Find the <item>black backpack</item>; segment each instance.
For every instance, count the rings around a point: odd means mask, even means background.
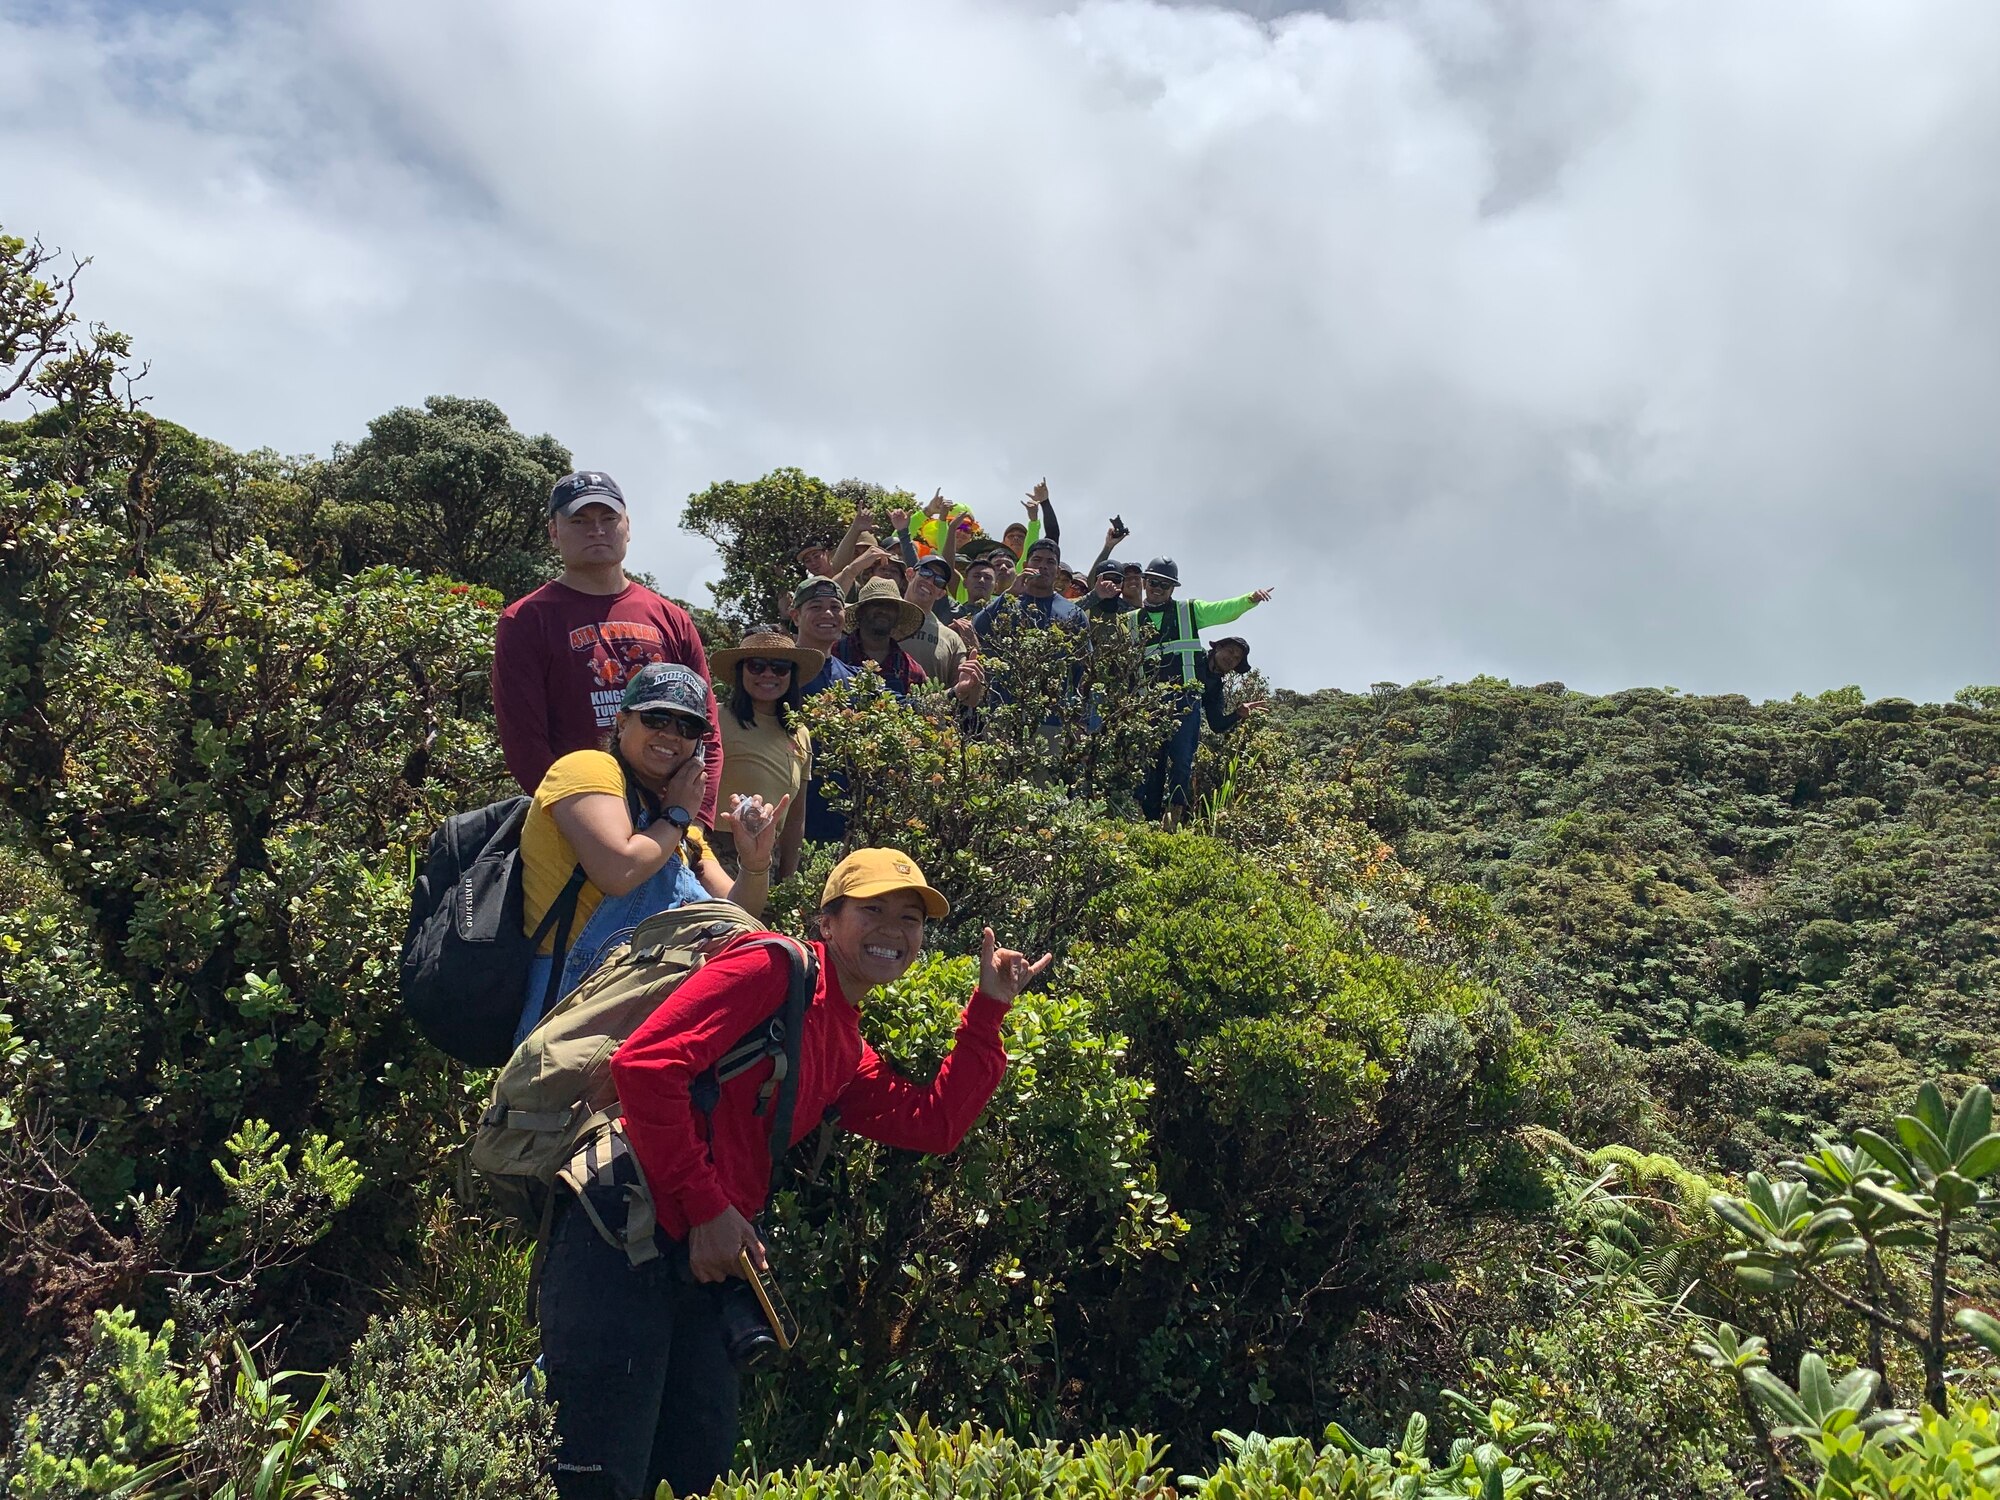
[[[545,1011],[559,997],[562,963],[585,874],[579,865],[532,935],[525,933],[519,837],[533,799],[519,795],[448,819],[432,838],[413,893],[411,913],[401,954],[399,987],[404,1009],[422,1034],[439,1049],[471,1067],[498,1067],[508,1060],[523,1007],[526,979],[532,958],[553,927],[556,959],[543,1005]]]

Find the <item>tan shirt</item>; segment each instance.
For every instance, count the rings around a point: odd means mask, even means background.
[[[939,624],[934,615],[926,612],[923,628],[898,643],[923,668],[929,680],[934,683],[941,682],[948,692],[955,682],[958,668],[968,653],[968,647],[957,631]]]
[[[759,795],[773,808],[788,794],[797,807],[811,773],[811,741],[803,726],[787,731],[774,713],[758,705],[753,727],[743,726],[728,708],[720,714],[724,759],[717,814],[717,830],[733,829],[728,814],[736,794]]]

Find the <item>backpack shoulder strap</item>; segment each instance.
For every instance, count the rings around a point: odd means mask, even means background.
[[[767,1058],[773,1060],[773,1072],[761,1090],[756,1113],[771,1109],[770,1147],[773,1191],[780,1180],[783,1161],[789,1150],[796,1101],[805,1015],[817,987],[817,959],[811,946],[776,932],[748,933],[725,946],[724,952],[748,945],[776,948],[789,960],[790,972],[785,1001],[781,1008],[739,1039],[697,1082],[693,1092],[697,1108],[713,1109],[721,1084],[745,1072]]]

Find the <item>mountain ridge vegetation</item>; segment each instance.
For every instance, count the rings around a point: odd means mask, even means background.
[[[719,1494],[1266,1496],[1941,1494],[1992,1481],[1993,1203],[1991,886],[2000,692],[1977,688],[1949,707],[1818,699],[1758,708],[1644,690],[1602,698],[1488,682],[1301,697],[1203,750],[1204,799],[1189,829],[1162,835],[1130,817],[1138,738],[1043,747],[1032,730],[1074,684],[1058,640],[1020,644],[1013,707],[973,734],[936,699],[815,704],[814,735],[853,787],[854,834],[909,848],[956,904],[922,965],[864,1010],[871,1042],[920,1075],[947,1044],[979,925],[1049,941],[1059,964],[1008,1022],[1009,1077],[958,1154],[933,1160],[856,1143],[772,1209],[773,1260],[806,1329],[805,1350],[745,1400],[746,1466]],[[390,413],[327,459],[237,453],[152,414],[133,387],[129,340],[70,316],[73,275],[30,241],[0,237],[0,391],[27,404],[0,422],[0,1228],[0,1480],[9,1495],[546,1496],[549,1425],[533,1386],[526,1247],[459,1186],[456,1160],[483,1082],[420,1045],[397,1008],[393,978],[413,856],[442,817],[505,791],[487,688],[494,610],[543,575],[531,538],[563,446],[517,432],[493,403],[449,396]],[[878,488],[781,471],[692,498],[730,583],[698,617],[717,641],[768,613],[795,517],[846,517]],[[774,898],[771,920],[794,930],[837,851],[822,847]],[[1108,652],[1092,691],[1128,694]]]

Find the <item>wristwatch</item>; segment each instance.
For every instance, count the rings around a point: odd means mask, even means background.
[[[679,836],[684,840],[692,822],[692,816],[686,808],[679,805],[670,805],[664,809],[663,815],[668,822],[674,826]]]

